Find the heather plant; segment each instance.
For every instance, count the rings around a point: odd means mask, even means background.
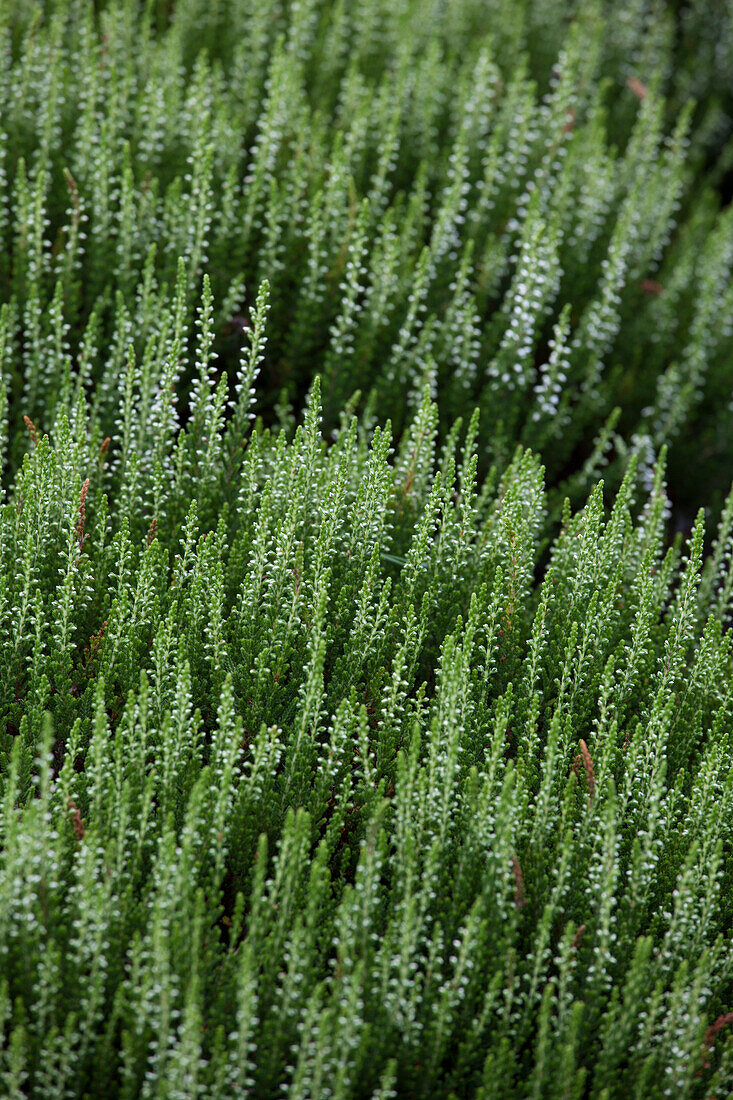
[[[476,418],[438,444],[437,411],[427,389],[401,444],[387,426],[370,436],[348,415],[329,445],[321,435],[319,384],[294,435],[249,424],[256,337],[243,363],[233,424],[244,426],[234,445],[209,387],[212,467],[196,445],[195,417],[157,461],[115,469],[82,396],[51,437],[36,435],[2,511],[2,871],[0,875],[4,1087],[8,1096],[512,1095],[709,1095],[733,1082],[723,1020],[731,1000],[730,865],[733,777],[728,739],[733,706],[730,651],[732,496],[710,561],[702,563],[703,518],[687,542],[664,543],[667,498],[660,464],[648,497],[639,498],[633,463],[612,505],[599,485],[579,512],[566,511],[541,583],[534,579],[547,506],[542,466],[520,449],[503,475],[476,482]],[[151,513],[160,462],[171,468],[159,521]]]
[[[676,495],[689,510],[698,489],[683,472],[691,453],[702,465],[708,500],[727,489],[719,467],[731,458],[727,431],[729,404],[731,222],[714,200],[727,154],[702,176],[712,137],[724,148],[727,106],[715,74],[728,63],[733,22],[729,13],[644,3],[566,5],[563,11],[541,3],[322,2],[92,3],[80,0],[32,5],[10,0],[0,14],[3,75],[0,84],[0,279],[6,311],[3,343],[12,470],[23,460],[23,415],[46,431],[83,389],[105,436],[113,434],[130,342],[155,385],[172,324],[182,351],[175,379],[179,418],[187,419],[196,373],[191,355],[203,274],[209,277],[216,313],[211,320],[213,362],[232,376],[259,284],[271,285],[268,351],[261,378],[259,409],[275,423],[292,402],[299,409],[316,371],[323,375],[325,424],[332,430],[349,400],[373,427],[385,408],[401,434],[428,381],[439,399],[441,431],[474,407],[480,410],[482,476],[493,462],[506,467],[518,440],[542,453],[551,484],[564,483],[588,462],[586,477],[563,486],[578,504],[602,469],[616,487],[631,450],[649,472],[663,442],[678,441],[670,466]],[[593,449],[601,431],[606,449]]]
[[[690,500],[708,504],[730,478],[733,220],[724,199],[726,95],[715,83],[730,51],[731,12],[661,4],[503,2],[110,2],[8,3],[0,8],[0,459],[0,1094],[14,1100],[463,1097],[719,1097],[733,1091],[733,753],[733,490],[675,534]]]

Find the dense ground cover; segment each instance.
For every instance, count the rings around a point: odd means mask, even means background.
[[[0,453],[0,1082],[7,1097],[505,1097],[727,1096],[733,1088],[732,757],[733,469],[733,216],[727,202],[731,165],[733,12],[723,4],[565,4],[419,0],[10,3],[0,8]]]

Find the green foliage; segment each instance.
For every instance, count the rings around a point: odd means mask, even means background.
[[[701,511],[687,536],[668,537],[675,490],[690,490],[680,471],[702,445],[711,464],[730,457],[733,219],[715,200],[727,153],[709,162],[730,105],[696,63],[725,65],[733,17],[688,4],[677,25],[674,4],[556,4],[400,1],[10,2],[0,7],[0,458],[0,1093],[11,1098],[276,1098],[724,1096],[733,1091],[733,752],[733,491],[722,506],[716,535]],[[708,502],[731,468],[692,494]]]
[[[231,449],[209,381],[211,476],[202,475],[195,415],[161,459],[173,468],[163,522],[150,511],[157,467],[141,465],[121,512],[109,505],[121,473],[102,459],[91,413],[80,398],[73,421],[33,445],[1,514],[3,799],[0,946],[6,1003],[4,1073],[32,1095],[316,1095],[377,1095],[384,1080],[400,1095],[468,1094],[603,1095],[630,1089],[701,1095],[715,1064],[703,1038],[732,995],[729,901],[733,782],[728,732],[733,715],[730,642],[730,506],[708,567],[701,571],[703,527],[664,550],[665,495],[660,466],[647,502],[638,499],[633,465],[609,511],[599,486],[555,538],[542,583],[534,582],[546,509],[542,470],[530,452],[518,451],[504,475],[476,486],[475,423],[436,453],[436,410],[428,392],[396,453],[387,427],[370,438],[347,417],[330,446],[321,438],[319,385],[294,436],[256,426]],[[241,364],[245,398],[258,344]]]
[[[409,421],[427,380],[438,394],[442,430],[475,405],[480,409],[481,469],[509,462],[517,440],[542,451],[552,484],[585,465],[597,434],[617,406],[624,409],[601,456],[566,488],[579,504],[603,464],[617,486],[630,448],[650,465],[664,440],[679,439],[671,469],[675,499],[692,511],[698,488],[685,473],[692,439],[703,438],[707,500],[727,489],[717,469],[733,457],[726,432],[733,307],[729,292],[733,224],[701,190],[700,170],[714,135],[722,147],[727,109],[713,76],[730,54],[732,14],[689,5],[679,23],[672,4],[563,4],[567,19],[543,2],[431,4],[424,1],[339,3],[230,0],[163,3],[7,0],[0,13],[0,287],[6,308],[0,345],[13,469],[22,462],[22,416],[48,431],[83,389],[92,401],[103,436],[114,434],[130,345],[149,376],[146,399],[161,385],[175,387],[178,417],[187,420],[200,390],[196,319],[203,275],[208,274],[214,302],[207,335],[215,376],[236,371],[242,331],[251,324],[258,285],[270,283],[270,322],[260,390],[260,410],[273,422],[290,400],[299,408],[316,370],[323,374],[325,417],[330,430],[355,392],[369,423],[388,409],[398,434]],[[692,91],[710,108],[693,110]],[[708,173],[719,186],[724,166]],[[718,50],[701,75],[714,40]]]

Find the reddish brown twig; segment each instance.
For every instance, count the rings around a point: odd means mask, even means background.
[[[583,936],[586,930],[586,924],[581,924],[575,933],[572,943],[572,948],[576,950],[579,946]]]
[[[725,1027],[733,1023],[733,1012],[729,1012],[718,1017],[714,1022],[707,1030],[703,1041],[705,1046],[709,1048],[712,1044],[717,1034]]]
[[[78,511],[78,519],[76,529],[76,534],[79,546],[80,553],[82,552],[84,544],[88,536],[84,532],[84,527],[86,515],[86,500],[90,483],[90,479],[86,478],[81,489],[80,500]]]
[[[703,1057],[702,1064],[705,1069],[710,1068],[711,1062],[707,1055],[707,1053],[713,1045],[715,1038],[720,1031],[727,1026],[733,1023],[733,1011],[719,1016],[707,1030],[703,1040]]]
[[[593,762],[586,743],[582,738],[579,743],[580,751],[576,756],[573,762],[572,769],[573,773],[578,776],[581,762],[582,762],[584,769],[589,792],[589,802],[593,801],[595,786],[595,779]]]
[[[640,80],[636,76],[631,76],[626,81],[627,85],[634,95],[641,100],[644,100],[648,94],[648,87]]]
[[[84,838],[86,830],[82,819],[80,810],[73,799],[69,797],[67,805],[69,810],[73,812],[72,822],[76,838],[80,841]]]
[[[38,440],[38,432],[36,427],[28,416],[24,414],[23,419],[30,436],[32,444],[37,444]]]
[[[85,649],[85,665],[87,670],[97,656],[100,648],[108,625],[108,621],[104,620],[99,630],[95,633],[91,635],[89,647]]]

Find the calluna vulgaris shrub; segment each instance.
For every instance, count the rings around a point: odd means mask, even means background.
[[[300,1098],[726,1098],[733,1087],[733,494],[724,499],[733,464],[733,141],[733,9],[730,2],[487,0],[4,0],[0,17],[0,1095],[8,1100]]]

